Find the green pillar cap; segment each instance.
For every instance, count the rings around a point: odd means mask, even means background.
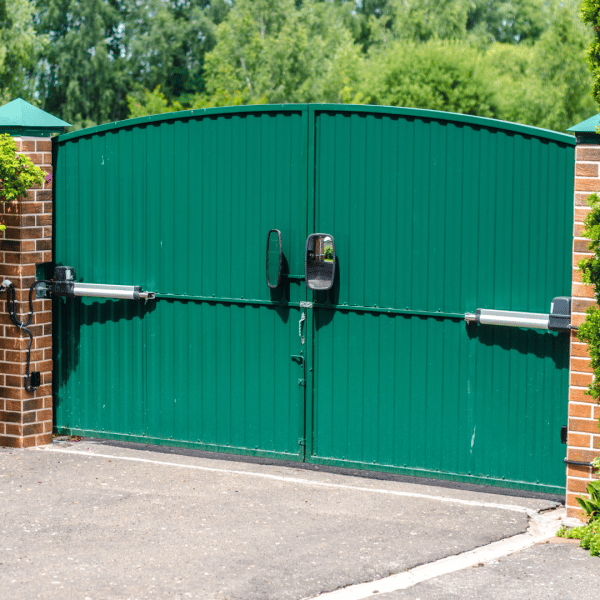
[[[21,136],[48,137],[53,133],[63,133],[66,127],[70,127],[70,124],[38,108],[19,98],[0,107],[0,133],[8,133],[12,136]]]
[[[597,133],[597,128],[600,127],[600,113],[566,130],[575,133],[577,142],[579,144],[600,144],[600,134]]]

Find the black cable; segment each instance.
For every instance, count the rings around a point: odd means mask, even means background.
[[[17,318],[16,309],[16,291],[14,286],[11,282],[6,288],[7,298],[7,310],[10,318],[14,325],[29,335],[29,342],[27,350],[26,374],[25,379],[25,389],[29,392],[34,392],[37,388],[29,385],[30,379],[30,368],[31,348],[33,340],[33,335],[29,327],[33,319],[33,292],[36,286],[42,283],[51,283],[43,280],[37,280],[30,286],[29,295],[29,314],[26,322],[22,322]],[[0,287],[0,292],[3,291]]]

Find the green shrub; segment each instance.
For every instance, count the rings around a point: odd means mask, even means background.
[[[41,185],[46,176],[45,172],[34,164],[30,159],[22,155],[17,154],[17,149],[16,144],[9,134],[0,134],[0,199],[4,202],[9,202],[26,195],[28,189],[36,185]],[[0,231],[2,231],[7,227],[0,223]]]

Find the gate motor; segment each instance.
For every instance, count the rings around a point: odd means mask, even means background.
[[[467,323],[473,323],[485,325],[511,326],[525,328],[542,329],[554,331],[564,331],[572,329],[571,322],[571,297],[554,297],[551,305],[550,314],[495,310],[487,309],[477,309],[475,313],[468,313],[464,316]]]
[[[56,266],[53,280],[37,280],[30,286],[29,295],[29,312],[27,320],[22,322],[17,318],[15,298],[16,294],[14,286],[10,280],[4,280],[0,286],[0,292],[7,291],[7,310],[11,320],[14,325],[29,335],[29,342],[27,350],[27,357],[25,383],[25,389],[30,392],[35,391],[41,384],[41,373],[36,371],[30,374],[30,360],[33,335],[29,327],[33,319],[33,293],[36,288],[40,289],[40,297],[58,296],[69,297],[94,297],[112,299],[139,300],[151,300],[155,298],[155,292],[143,292],[140,286],[131,286],[83,283],[75,281],[75,269],[68,266]]]

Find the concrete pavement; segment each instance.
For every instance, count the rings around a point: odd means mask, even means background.
[[[548,499],[526,498],[390,480],[382,480],[301,469],[285,464],[261,464],[111,446],[99,440],[83,440],[77,443],[59,442],[44,449],[0,450],[0,598],[95,599],[197,598],[204,600],[278,600],[310,598],[374,581],[527,532],[531,516],[558,507]],[[550,551],[551,561],[539,546],[498,560],[497,564],[463,570],[379,596],[383,598],[504,598],[485,582],[478,584],[482,573],[499,582],[511,568],[516,574],[534,563],[536,574],[546,563],[552,574],[581,565],[578,594],[597,592],[600,561],[570,544]],[[571,595],[550,596],[532,579],[523,579],[533,585],[531,598],[567,598]],[[465,578],[474,583],[465,591],[458,587]],[[552,589],[568,588],[568,578]],[[570,553],[580,551],[581,564]]]

